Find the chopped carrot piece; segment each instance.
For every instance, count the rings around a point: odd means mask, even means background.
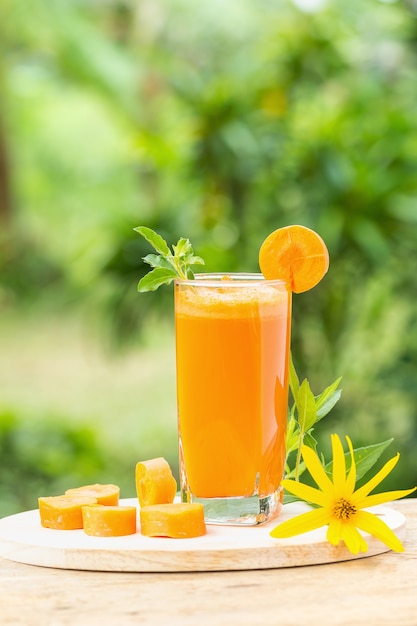
[[[157,505],[151,505],[140,508],[140,515],[141,531],[143,535],[176,538],[191,538],[201,536],[206,534],[206,527],[204,517],[204,508],[202,504],[198,503],[172,503],[174,504]]]
[[[329,256],[327,248],[323,240],[315,231],[300,225],[292,225],[275,230],[262,243],[259,254],[259,263],[261,271],[266,279],[281,279],[285,281],[289,289],[297,294],[312,289],[323,277],[329,268]]]
[[[107,506],[98,504],[91,506],[82,506],[83,528],[87,535],[100,537],[121,536],[135,534],[137,529],[137,510],[135,506]]]
[[[59,530],[71,530],[83,528],[82,511],[82,507],[86,505],[93,505],[97,503],[97,498],[86,496],[75,496],[59,495],[61,496],[39,497],[38,501],[41,523],[43,527]]]
[[[79,495],[92,497],[96,498],[98,504],[113,506],[117,506],[119,502],[120,489],[117,485],[109,484],[93,484],[76,488],[72,488],[65,491],[65,495],[77,496]]]
[[[141,507],[144,506],[158,504],[167,504],[173,502],[177,489],[177,484],[170,467],[167,461],[163,457],[157,458],[137,463],[135,475],[137,496]]]

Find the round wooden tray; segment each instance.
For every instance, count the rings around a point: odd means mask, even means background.
[[[279,568],[336,562],[376,555],[390,550],[382,542],[366,534],[369,552],[353,555],[342,545],[334,547],[325,540],[326,529],[322,528],[290,539],[274,539],[268,534],[278,523],[308,510],[308,506],[300,502],[285,505],[279,517],[265,525],[250,527],[208,525],[206,536],[193,539],[149,538],[137,533],[129,536],[110,538],[89,537],[83,530],[61,531],[42,528],[38,510],[29,511],[0,519],[0,556],[13,561],[34,565],[66,569],[124,572],[168,572],[233,570]],[[400,513],[387,507],[373,507],[372,512],[377,513],[402,541],[405,534],[405,517]],[[120,503],[137,505],[137,499],[125,499]]]

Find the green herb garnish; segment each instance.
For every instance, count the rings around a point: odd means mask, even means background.
[[[194,278],[194,274],[191,268],[194,265],[204,265],[204,260],[200,257],[195,255],[189,239],[184,238],[180,238],[175,246],[174,244],[171,251],[166,241],[157,233],[148,227],[140,226],[133,229],[148,241],[158,254],[149,254],[142,259],[153,268],[153,269],[140,280],[138,284],[138,291],[141,292],[153,291],[163,284],[170,284],[175,278],[179,278],[189,280]]]

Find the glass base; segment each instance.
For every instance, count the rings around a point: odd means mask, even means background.
[[[252,526],[265,523],[278,515],[282,507],[282,491],[280,487],[276,492],[264,497],[255,496],[243,497],[211,498],[203,498],[197,497],[187,491],[182,490],[181,495],[182,502],[197,502],[204,505],[205,520],[207,524],[236,525]]]

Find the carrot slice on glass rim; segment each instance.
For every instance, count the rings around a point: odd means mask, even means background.
[[[291,225],[274,230],[262,243],[259,254],[259,263],[261,271],[266,279],[281,279],[286,282],[288,289],[295,293],[301,293],[309,290],[319,283],[328,270],[329,264],[329,255],[326,245],[321,237],[313,230],[301,225]]]

